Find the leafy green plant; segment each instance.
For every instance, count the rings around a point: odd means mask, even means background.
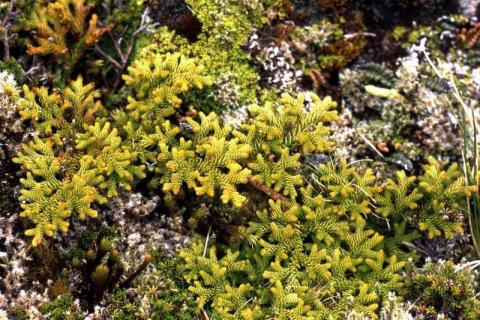
[[[282,319],[296,318],[305,319],[343,318],[347,310],[353,310],[371,318],[376,318],[376,311],[381,301],[392,291],[398,290],[402,286],[400,272],[407,263],[397,258],[404,255],[401,248],[404,242],[416,238],[414,234],[404,234],[405,226],[396,229],[394,234],[385,231],[386,225],[377,223],[378,214],[396,221],[405,219],[421,230],[428,230],[430,236],[439,236],[441,229],[447,237],[461,231],[461,223],[449,220],[441,209],[453,204],[459,204],[453,210],[459,210],[474,187],[466,187],[457,167],[453,166],[447,171],[440,170],[437,162],[430,158],[430,164],[425,166],[425,174],[419,177],[420,183],[412,187],[416,177],[406,177],[402,171],[397,174],[398,182],[390,180],[385,189],[375,184],[373,176],[369,170],[363,173],[343,162],[337,166],[332,163],[320,166],[316,175],[320,190],[315,192],[311,184],[300,188],[301,200],[269,201],[269,208],[257,211],[257,219],[252,220],[246,228],[239,231],[243,241],[226,247],[220,246],[206,249],[208,242],[199,241],[181,253],[190,272],[184,277],[192,284],[190,290],[198,296],[199,307],[211,309],[218,319],[265,319],[271,317]]]
[[[84,318],[84,317],[78,305],[75,305],[74,300],[71,294],[65,294],[58,297],[51,302],[47,303],[42,306],[41,310],[44,315],[50,319],[57,320],[80,320]]]
[[[343,160],[333,160],[317,166],[310,177],[303,177],[306,156],[331,152],[336,145],[328,137],[328,123],[337,119],[336,104],[330,97],[321,98],[312,93],[287,94],[260,105],[252,105],[245,120],[235,128],[225,123],[214,113],[207,114],[183,107],[184,96],[194,87],[200,89],[212,82],[198,63],[179,54],[156,54],[137,60],[124,76],[128,96],[124,107],[111,112],[103,108],[92,85],[84,85],[80,77],[59,93],[50,93],[46,88],[24,89],[25,97],[20,105],[20,116],[31,122],[38,133],[14,159],[26,173],[20,198],[23,210],[21,214],[35,225],[25,233],[33,237],[32,244],[37,246],[58,230],[67,231],[72,213],[81,219],[98,216],[98,206],[117,195],[120,188],[128,191],[147,178],[149,187],[162,195],[168,208],[172,208],[172,199],[185,200],[183,205],[189,209],[206,203],[219,212],[228,204],[233,215],[247,214],[249,223],[225,226],[223,219],[216,227],[230,230],[229,234],[215,244],[199,238],[180,253],[185,265],[185,278],[197,300],[198,308],[211,313],[214,319],[340,319],[350,311],[375,319],[380,305],[391,291],[398,291],[402,285],[400,273],[407,265],[404,243],[410,241],[425,230],[429,237],[441,236],[450,237],[462,231],[462,209],[477,187],[465,185],[465,180],[456,164],[445,169],[432,157],[424,167],[424,174],[416,178],[400,172],[385,185],[378,184],[371,169],[362,170]],[[101,292],[107,287],[115,264],[102,262],[108,250],[101,252],[90,260],[95,261],[88,273]],[[136,314],[137,305],[124,300],[124,291],[118,291],[120,319]],[[390,219],[395,228],[389,229]]]
[[[457,112],[460,116],[461,122],[461,130],[463,137],[463,150],[462,154],[463,160],[462,168],[466,183],[472,185],[479,186],[479,166],[478,133],[478,125],[473,107],[467,105],[461,95],[458,85],[458,81],[452,71],[446,74],[441,72],[435,65],[430,58],[427,52],[423,51],[426,58],[435,75],[449,84],[453,98],[459,105]],[[480,198],[477,193],[473,193],[467,204],[468,214],[468,221],[474,244],[477,254],[480,254]]]
[[[407,177],[403,171],[397,172],[397,182],[389,179],[387,185],[385,195],[377,198],[377,211],[385,217],[398,215],[404,218],[411,219],[414,212],[414,219],[418,219],[419,230],[428,231],[428,237],[440,236],[443,231],[445,238],[452,238],[455,233],[463,232],[462,227],[464,220],[464,214],[468,212],[464,207],[465,199],[473,194],[477,190],[476,186],[467,186],[464,178],[456,163],[452,165],[446,170],[443,170],[440,165],[433,157],[428,158],[429,164],[424,166],[425,174],[419,177],[418,188],[411,188],[416,178],[414,177]]]
[[[33,237],[32,245],[37,246],[46,235],[52,237],[58,229],[66,233],[69,226],[69,217],[76,213],[80,219],[98,216],[97,211],[92,207],[94,203],[105,203],[108,196],[115,196],[118,185],[123,185],[123,189],[128,189],[135,176],[141,178],[144,174],[142,165],[137,166],[132,164],[136,154],[120,147],[121,140],[116,133],[116,129],[111,130],[108,122],[94,124],[96,116],[103,114],[103,107],[97,99],[98,95],[91,84],[84,85],[82,79],[78,78],[60,94],[56,93],[49,94],[47,89],[43,87],[32,90],[24,88],[25,97],[19,107],[22,119],[31,121],[38,133],[28,144],[24,144],[21,152],[12,160],[21,165],[26,174],[21,180],[23,187],[20,198],[22,202],[22,217],[27,217],[35,224],[34,228],[27,230],[26,234]],[[106,195],[99,191],[107,190]]]
[[[480,308],[480,302],[477,298],[477,294],[474,281],[474,275],[468,267],[464,268],[460,265],[456,265],[450,261],[440,263],[427,262],[423,268],[416,270],[408,275],[405,282],[405,298],[415,300],[415,313],[427,319],[436,319],[438,314],[442,314],[447,319],[476,319]]]
[[[189,0],[185,1],[201,26],[200,32],[194,41],[190,41],[180,34],[165,27],[159,29],[155,35],[153,43],[140,53],[140,57],[151,55],[179,52],[185,56],[198,59],[199,63],[205,66],[212,81],[212,86],[205,90],[193,90],[185,95],[185,100],[188,105],[193,105],[206,113],[213,111],[218,113],[228,108],[236,109],[240,106],[256,102],[259,89],[257,82],[259,76],[252,59],[243,47],[255,28],[259,28],[275,16],[282,15],[282,1],[276,0],[261,1],[253,0],[235,0],[226,2],[218,0],[209,1],[201,0]],[[186,28],[180,24],[180,28]]]
[[[61,82],[69,79],[74,67],[88,47],[92,47],[105,32],[109,30],[112,26],[106,26],[102,27],[98,25],[98,16],[91,12],[94,5],[90,3],[85,4],[85,0],[59,0],[46,4],[38,3],[34,8],[31,14],[23,23],[23,28],[28,31],[35,31],[33,38],[27,45],[27,50],[28,54],[41,56],[52,55],[64,66],[65,79],[57,79]]]

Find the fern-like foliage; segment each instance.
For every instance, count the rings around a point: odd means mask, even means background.
[[[242,250],[234,253],[227,251],[225,256],[219,259],[218,254],[202,255],[198,253],[204,248],[201,243],[181,252],[191,273],[185,278],[193,283],[191,290],[198,295],[202,308],[208,301],[221,319],[247,319],[259,309],[263,310],[261,319],[272,317],[277,319],[325,319],[329,317],[340,318],[349,303],[353,302],[355,309],[374,318],[379,298],[389,291],[399,287],[401,278],[397,273],[405,264],[394,256],[386,257],[384,251],[379,249],[383,237],[366,226],[365,222],[350,219],[335,213],[331,204],[319,194],[313,194],[313,189],[310,187],[301,191],[303,201],[299,203],[291,202],[287,204],[277,201],[269,200],[269,208],[257,212],[258,220],[252,221],[244,231],[246,241],[254,248],[250,250]],[[235,255],[235,263],[245,267],[239,270],[229,271],[227,267],[222,270],[221,279],[215,280],[218,272],[212,272],[206,280],[202,264],[234,265],[228,261]],[[230,308],[225,301],[251,301],[239,312],[234,308]],[[336,297],[336,291],[342,295]]]
[[[311,100],[310,107],[306,107],[307,102],[305,93],[300,93],[296,99],[288,94],[283,94],[279,102],[279,106],[273,103],[269,102],[262,106],[253,105],[250,110],[254,116],[243,126],[243,130],[236,131],[235,134],[241,141],[252,145],[255,155],[262,152],[278,154],[281,154],[283,149],[287,148],[291,151],[298,151],[302,150],[305,153],[330,151],[334,143],[325,138],[329,131],[324,125],[325,122],[332,121],[337,119],[337,112],[332,110],[336,105],[329,96],[323,100],[311,93],[307,95]]]
[[[417,179],[399,171],[397,177],[380,186],[371,169],[361,170],[345,161],[331,162],[319,165],[310,181],[302,178],[303,154],[329,152],[335,144],[328,139],[327,123],[337,118],[331,98],[322,99],[314,94],[284,95],[276,101],[253,107],[246,120],[236,129],[226,124],[215,113],[205,114],[182,106],[182,95],[192,87],[200,88],[210,82],[195,61],[176,54],[148,56],[135,62],[124,77],[128,96],[126,105],[110,114],[103,108],[92,85],[84,85],[80,77],[61,92],[50,93],[46,88],[25,89],[25,98],[20,103],[20,113],[23,119],[31,121],[38,134],[13,160],[22,166],[26,177],[21,180],[22,216],[29,218],[33,225],[25,234],[33,237],[33,245],[39,245],[46,236],[53,236],[57,230],[67,231],[71,214],[81,219],[97,216],[96,206],[117,195],[119,189],[129,190],[148,174],[152,179],[149,184],[168,201],[176,198],[189,200],[188,209],[207,200],[217,212],[231,204],[230,213],[247,212],[252,219],[234,228],[235,241],[227,246],[197,240],[179,254],[185,261],[185,278],[198,300],[198,307],[210,311],[213,319],[297,319],[308,320],[345,318],[348,309],[373,319],[377,318],[376,311],[388,292],[398,290],[402,283],[400,272],[406,264],[402,245],[416,237],[416,228],[427,231],[431,237],[443,234],[448,238],[461,229],[466,198],[477,188],[465,185],[460,169],[454,165],[445,170],[432,158],[424,168],[425,173]],[[246,199],[260,200],[247,208]]]
[[[63,66],[70,71],[79,60],[86,48],[93,46],[103,34],[109,30],[112,26],[99,27],[98,22],[98,16],[95,14],[91,14],[93,3],[85,4],[85,0],[57,0],[46,5],[38,4],[32,14],[24,23],[24,29],[35,31],[35,35],[32,42],[27,44],[27,52],[31,55],[53,55],[65,65]]]
[[[316,187],[303,182],[295,189],[300,196],[287,200],[269,200],[269,207],[257,211],[257,218],[250,222],[248,226],[240,229],[244,242],[238,245],[240,251],[224,253],[225,257],[235,255],[235,262],[244,265],[244,269],[222,275],[221,285],[213,288],[215,273],[210,274],[208,282],[202,277],[194,276],[205,272],[198,259],[208,259],[209,263],[228,264],[216,249],[214,257],[199,251],[205,244],[197,244],[195,249],[181,251],[190,275],[185,278],[192,283],[191,290],[197,295],[202,308],[209,306],[218,319],[256,319],[254,315],[262,310],[258,319],[342,319],[346,317],[346,310],[352,310],[372,319],[377,319],[376,309],[389,292],[399,290],[402,285],[402,277],[399,273],[405,266],[407,257],[402,248],[403,244],[417,238],[416,228],[423,230],[424,217],[440,217],[433,204],[438,203],[432,198],[441,199],[450,205],[462,203],[475,188],[464,185],[456,165],[444,172],[437,162],[430,158],[430,163],[425,166],[425,174],[418,178],[406,176],[404,172],[399,172],[395,180],[389,180],[385,187],[379,186],[370,170],[361,171],[343,161],[321,165],[316,171],[317,181]],[[443,218],[442,223],[434,225],[447,236],[461,230]],[[246,302],[240,310],[233,308],[227,301]],[[393,221],[395,225],[390,232],[382,216]]]
[[[299,154],[289,155],[288,149],[284,149],[279,160],[277,161],[267,161],[262,154],[258,154],[254,162],[248,163],[254,174],[253,180],[270,188],[273,187],[275,191],[279,192],[282,191],[284,195],[289,196],[293,198],[297,196],[296,186],[302,185],[302,177],[298,174],[293,173],[300,168]]]
[[[472,193],[477,191],[477,186],[469,186],[465,184],[464,176],[457,164],[453,164],[445,170],[442,167],[433,157],[428,157],[428,164],[424,166],[425,174],[418,179],[420,180],[419,187],[420,191],[424,196],[424,204],[419,215],[419,226],[421,230],[427,231],[429,237],[439,236],[443,233],[447,238],[452,238],[454,234],[463,232],[462,227],[466,210],[466,200]]]
[[[115,126],[120,129],[124,139],[135,152],[141,161],[151,163],[152,170],[157,174],[150,185],[155,186],[161,185],[164,192],[178,194],[185,188],[194,190],[197,196],[205,195],[213,197],[218,195],[223,203],[230,203],[239,208],[247,198],[238,191],[237,186],[251,182],[293,198],[297,196],[296,188],[302,184],[302,178],[296,173],[300,167],[300,152],[328,151],[334,145],[325,138],[329,131],[323,123],[336,119],[336,112],[331,110],[336,105],[330,98],[322,99],[313,94],[309,95],[311,102],[307,103],[305,94],[300,94],[298,99],[286,94],[281,97],[278,110],[273,103],[252,107],[252,117],[242,126],[235,130],[229,125],[224,125],[217,115],[213,113],[206,115],[202,113],[178,117],[181,100],[180,96],[193,86],[199,88],[210,83],[209,78],[202,75],[203,67],[197,66],[193,60],[176,55],[150,55],[135,62],[124,79],[130,90],[127,107],[114,113]]]
[[[128,191],[132,190],[130,184],[137,178],[145,178],[144,165],[134,165],[133,163],[136,159],[137,155],[126,148],[121,147],[122,141],[118,134],[116,129],[111,129],[108,121],[103,126],[98,122],[93,126],[86,127],[86,132],[77,135],[76,144],[77,149],[85,152],[84,159],[90,163],[97,169],[97,173],[102,177],[103,181],[98,185],[102,189],[106,189],[108,198],[118,195],[117,187],[121,187]]]
[[[396,181],[389,179],[383,195],[376,196],[377,212],[386,217],[405,219],[417,223],[420,230],[429,232],[427,237],[431,238],[442,235],[450,239],[457,233],[463,233],[462,227],[466,210],[466,199],[478,189],[474,186],[467,186],[462,173],[459,169],[457,164],[453,164],[446,170],[432,157],[428,157],[428,163],[424,167],[425,173],[418,178],[418,185],[414,184],[416,177],[407,177],[403,171],[397,173]]]
[[[155,182],[169,198],[193,190],[196,196],[218,197],[224,203],[239,207],[243,205],[248,195],[242,185],[248,184],[263,192],[268,200],[268,207],[261,206],[248,226],[239,226],[241,239],[233,248],[213,247],[207,249],[204,242],[198,242],[181,252],[186,264],[186,280],[191,283],[191,291],[197,295],[200,308],[209,309],[217,319],[313,319],[342,318],[348,308],[375,319],[375,311],[387,293],[402,286],[399,271],[407,264],[399,257],[406,257],[400,246],[416,237],[412,230],[423,225],[415,223],[431,208],[420,184],[429,174],[417,180],[401,172],[384,187],[376,183],[372,170],[360,170],[344,161],[328,163],[317,168],[315,186],[301,178],[302,155],[313,152],[327,152],[333,148],[333,142],[329,141],[327,123],[336,119],[335,104],[330,98],[321,99],[313,94],[295,97],[285,94],[279,101],[251,107],[249,117],[236,129],[224,124],[215,114],[182,113],[180,94],[187,91],[190,84],[195,84],[201,70],[190,67],[195,76],[188,76],[179,66],[183,58],[156,56],[139,60],[125,79],[132,92],[126,110],[115,113],[116,126],[127,143],[141,161],[150,163]],[[395,230],[385,231],[389,226],[381,217],[393,220]],[[207,84],[198,79],[197,87]],[[180,78],[175,85],[177,70]]]
[[[97,98],[99,94],[92,84],[84,85],[82,79],[78,78],[60,93],[56,92],[50,94],[46,88],[24,88],[24,96],[19,107],[22,119],[31,121],[38,134],[30,143],[25,144],[13,161],[21,165],[27,176],[21,180],[23,188],[21,192],[22,210],[21,216],[29,218],[35,226],[25,232],[28,236],[33,236],[32,244],[36,246],[41,243],[45,235],[53,236],[56,230],[67,231],[69,224],[69,218],[73,213],[81,219],[97,216],[97,211],[92,207],[96,203],[104,203],[108,197],[116,196],[118,186],[130,191],[130,184],[136,179],[144,177],[144,165],[133,164],[138,155],[124,147],[116,129],[110,129],[110,123],[100,117],[96,123],[95,118],[104,114],[104,108]]]
[[[20,114],[23,120],[28,120],[32,121],[35,128],[42,135],[50,138],[59,146],[65,138],[72,137],[78,132],[82,131],[84,126],[95,123],[95,117],[102,115],[105,111],[100,101],[97,99],[100,94],[98,90],[95,90],[93,84],[84,84],[82,78],[78,77],[76,81],[71,81],[68,87],[64,90],[62,94],[55,92],[50,93],[46,87],[42,87],[30,89],[24,85],[24,97],[19,106]]]
[[[238,208],[246,198],[235,189],[237,184],[246,184],[251,172],[239,163],[249,157],[251,150],[250,146],[239,143],[238,139],[231,137],[232,128],[228,126],[222,127],[218,119],[214,114],[206,115],[199,113],[200,121],[198,122],[191,118],[186,120],[191,128],[191,134],[184,136],[180,135],[181,131],[179,127],[171,125],[169,121],[164,122],[162,128],[157,126],[154,133],[143,136],[139,142],[139,154],[141,158],[156,162],[155,172],[159,183],[163,184],[163,191],[178,194],[183,186],[194,190],[198,196],[206,195],[212,197],[216,195],[216,191],[220,190],[222,202],[227,203],[231,202]]]
[[[19,199],[23,210],[20,215],[29,218],[36,226],[26,231],[26,235],[33,236],[32,244],[36,246],[42,242],[44,235],[53,236],[56,230],[67,231],[69,225],[68,218],[73,214],[77,214],[80,219],[97,216],[97,212],[91,207],[94,202],[103,203],[107,200],[94,188],[101,183],[103,179],[91,162],[84,159],[79,160],[79,169],[72,175],[62,177],[62,163],[56,156],[52,148],[52,143],[48,141],[44,142],[36,136],[33,142],[23,146],[22,152],[13,161],[20,164],[27,173],[26,178],[20,179],[23,186]]]
[[[375,185],[375,177],[370,169],[362,173],[358,171],[355,167],[347,164],[345,160],[341,160],[339,164],[332,162],[320,166],[317,171],[320,183],[325,184],[331,199],[336,202],[337,206],[335,209],[339,215],[343,215],[347,214],[353,218],[360,221],[364,220],[365,216],[372,212],[371,199],[382,189],[377,185]]]
[[[396,181],[388,179],[383,195],[376,196],[377,209],[377,213],[381,213],[384,217],[395,216],[408,216],[409,212],[419,207],[418,201],[423,197],[416,187],[414,189],[414,183],[417,177],[407,177],[404,171],[400,171],[396,173]]]
[[[300,94],[295,98],[287,94],[282,95],[278,106],[273,103],[267,103],[263,106],[253,105],[250,110],[253,116],[239,129],[232,133],[242,142],[251,146],[253,156],[248,165],[253,175],[252,180],[262,184],[292,198],[297,196],[296,188],[302,185],[302,177],[297,173],[301,165],[300,160],[300,153],[323,152],[329,151],[334,144],[326,138],[330,130],[323,125],[327,122],[335,120],[337,116],[336,111],[331,110],[336,104],[328,97],[323,100],[311,92],[308,96],[311,100],[309,107],[307,107],[306,94]]]
[[[182,101],[179,95],[185,92],[193,86],[200,88],[211,83],[210,79],[202,74],[203,67],[196,65],[193,59],[186,58],[177,54],[168,54],[164,56],[160,55],[150,56],[140,60],[135,61],[128,69],[129,73],[123,76],[126,84],[131,90],[126,109],[130,112],[130,116],[137,121],[141,121],[145,124],[161,124],[162,120],[174,114],[175,110],[180,106]]]

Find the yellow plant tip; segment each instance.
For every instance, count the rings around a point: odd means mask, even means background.
[[[382,98],[391,99],[399,96],[399,95],[398,91],[394,89],[390,89],[379,87],[372,85],[369,85],[365,86],[365,91],[369,94],[378,97]]]

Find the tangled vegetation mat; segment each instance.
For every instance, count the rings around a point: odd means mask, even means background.
[[[0,319],[98,320],[102,319],[215,320],[291,320],[380,319],[385,320],[480,319],[479,257],[480,251],[479,143],[480,91],[480,0],[139,0],[0,0]]]

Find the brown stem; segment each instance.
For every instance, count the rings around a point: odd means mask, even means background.
[[[3,35],[3,39],[2,39],[4,51],[4,57],[3,55],[4,60],[6,60],[10,58],[10,49],[9,42],[10,38],[9,34],[10,28],[10,24],[9,20],[13,19],[12,18],[14,5],[15,0],[11,0],[9,9],[4,18],[2,22],[3,30],[4,28]]]
[[[98,53],[99,53],[111,63],[113,64],[116,69],[121,69],[122,67],[119,62],[118,62],[113,58],[103,51],[99,45],[97,44],[95,44],[95,48]]]
[[[153,258],[151,254],[147,253],[141,265],[124,281],[120,284],[120,287],[123,288],[128,288],[133,280],[142,272],[146,269],[147,266],[151,263],[152,259]]]
[[[3,43],[4,53],[4,60],[6,60],[10,58],[10,54],[9,39],[7,28],[8,27],[4,27]]]
[[[112,92],[116,91],[121,82],[121,76],[125,70],[127,66],[135,44],[138,34],[144,31],[147,27],[147,21],[149,12],[147,8],[142,15],[140,24],[136,30],[132,33],[132,37],[130,42],[125,52],[123,50],[121,44],[122,38],[123,40],[123,35],[120,36],[119,40],[116,40],[110,32],[108,32],[109,36],[110,37],[117,55],[119,56],[119,61],[116,60],[101,49],[99,45],[95,45],[95,49],[114,66],[116,70],[117,76],[116,80],[111,90]]]
[[[280,200],[281,201],[286,201],[289,199],[271,188],[268,187],[254,180],[250,177],[247,182],[254,188],[264,193],[274,200],[276,201]]]

